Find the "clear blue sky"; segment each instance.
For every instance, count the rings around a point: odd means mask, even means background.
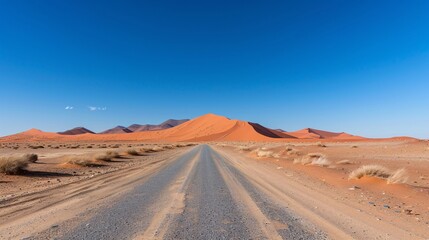
[[[98,132],[117,125],[128,125],[134,123],[158,123],[168,118],[191,118],[210,112],[233,118],[257,122],[269,127],[293,130],[308,127],[345,132],[372,137],[407,135],[429,139],[429,1],[371,1],[185,1],[18,1],[0,1],[0,135],[11,134],[34,127],[47,131],[60,131],[81,125]],[[94,112],[88,107],[97,107]]]

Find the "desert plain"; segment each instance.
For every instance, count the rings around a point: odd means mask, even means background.
[[[188,121],[180,121],[167,127],[131,131],[123,127],[96,134],[92,132],[50,133],[35,129],[0,138],[0,239],[429,239],[429,141],[407,137],[372,139],[345,133],[336,133],[308,128],[292,132],[270,129],[255,123],[230,119],[212,114],[208,114]]]

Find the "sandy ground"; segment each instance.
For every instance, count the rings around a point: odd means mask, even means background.
[[[375,220],[401,225],[409,231],[424,233],[429,233],[429,146],[427,141],[408,141],[402,142],[394,141],[392,142],[326,143],[322,147],[319,143],[285,144],[261,143],[222,143],[217,145],[237,158],[241,155],[267,165],[273,165],[277,171],[292,179],[300,184],[321,192],[326,196],[330,196],[334,206],[338,202],[351,206],[359,212],[368,212]],[[393,170],[402,168],[406,170],[406,184],[389,184],[384,180],[377,178],[348,179],[349,174],[360,166],[372,164],[381,165]],[[305,165],[292,163],[297,159],[309,154],[320,153],[330,162],[328,166]],[[275,156],[265,157],[257,157],[257,151],[271,152]],[[337,161],[348,160],[349,164],[337,164]]]
[[[105,234],[109,233],[99,219],[107,222],[118,229],[134,229],[121,237],[139,239],[145,238],[186,239],[186,232],[208,236],[255,237],[259,239],[281,239],[307,234],[314,238],[349,239],[429,239],[429,146],[427,141],[362,142],[321,143],[273,143],[235,142],[213,143],[209,149],[182,147],[136,156],[126,156],[96,168],[69,166],[62,165],[63,157],[71,154],[90,155],[111,150],[123,153],[128,149],[148,148],[167,144],[155,143],[80,143],[76,145],[64,144],[45,144],[44,148],[34,149],[25,144],[16,149],[12,146],[0,150],[1,155],[36,153],[41,157],[38,163],[31,164],[25,176],[0,175],[0,239],[17,239],[31,236],[35,238],[68,236],[96,232]],[[378,164],[393,170],[401,168],[406,169],[408,180],[403,184],[387,184],[385,180],[374,178],[348,180],[349,173],[361,165]],[[323,154],[330,163],[325,166],[294,164],[293,160],[307,156],[308,152]],[[258,157],[258,151],[270,152],[267,157]],[[92,225],[100,227],[97,231],[89,231]],[[221,224],[223,231],[213,232]],[[343,160],[348,160],[348,164],[336,164]],[[196,225],[206,218],[207,224]],[[189,151],[198,151],[190,155]]]

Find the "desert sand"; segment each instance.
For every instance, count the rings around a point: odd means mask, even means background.
[[[207,114],[168,129],[128,133],[102,134],[87,133],[72,135],[45,132],[36,129],[0,138],[0,157],[18,157],[28,154],[37,154],[38,160],[30,163],[16,174],[0,174],[0,239],[12,239],[30,237],[63,237],[88,231],[81,223],[96,224],[100,218],[113,224],[119,220],[103,215],[103,206],[114,206],[124,201],[132,205],[136,201],[158,210],[157,214],[142,209],[143,221],[136,215],[132,222],[142,221],[141,226],[131,224],[133,234],[112,231],[112,236],[150,239],[169,238],[187,228],[190,234],[202,234],[209,237],[224,236],[236,237],[247,236],[249,227],[253,229],[248,237],[279,239],[295,236],[307,236],[311,239],[429,239],[429,141],[407,137],[380,139],[370,139],[345,133],[336,133],[308,128],[293,132],[270,129],[255,123],[230,119],[212,114]],[[188,213],[200,208],[202,216],[216,216],[211,213],[225,214],[225,220],[214,218],[209,228],[222,228],[224,232],[205,232],[186,226],[185,222],[193,222],[194,216]],[[362,167],[376,165],[380,170],[372,175],[367,171],[361,176],[355,173]],[[159,201],[144,198],[147,189],[159,189]],[[241,224],[231,213],[236,211],[247,220]],[[211,195],[219,201],[231,202],[226,205],[218,205],[207,197]],[[125,214],[125,208],[112,209],[119,214]],[[100,233],[95,227],[87,237]],[[129,200],[133,196],[143,196],[140,200]],[[228,227],[239,229],[233,234]],[[230,198],[226,198],[225,191],[231,193]],[[151,184],[152,178],[160,178]],[[286,209],[291,212],[280,215]],[[293,219],[299,219],[299,224],[295,223]],[[142,193],[134,193],[141,188]]]

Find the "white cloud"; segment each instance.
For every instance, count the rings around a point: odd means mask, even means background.
[[[72,110],[75,108],[72,106],[67,106],[66,105],[65,110]]]
[[[88,106],[88,109],[91,111],[106,111],[107,109],[107,107],[102,107]]]

